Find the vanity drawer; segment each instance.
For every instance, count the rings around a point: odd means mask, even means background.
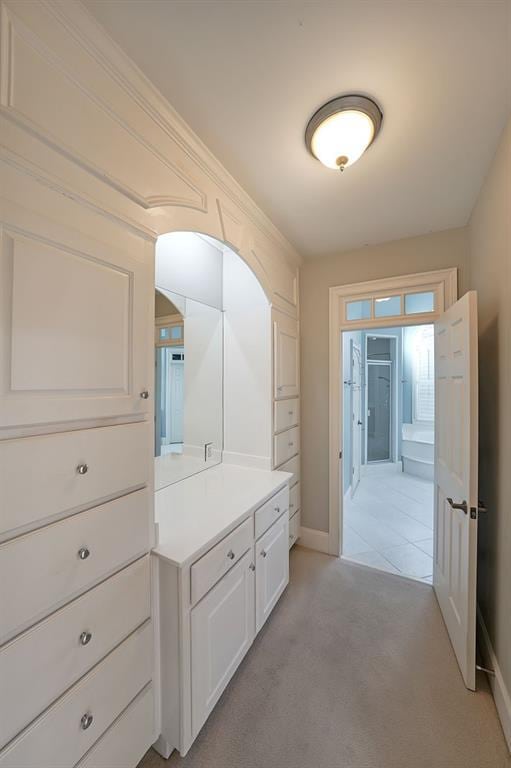
[[[296,483],[290,490],[289,495],[289,515],[290,519],[299,511],[301,507],[300,490],[300,484]]]
[[[298,510],[289,521],[289,548],[291,548],[296,542],[300,535],[300,513]]]
[[[299,398],[293,398],[295,399],[276,401],[274,404],[274,433],[280,432],[296,425],[299,423]]]
[[[288,509],[289,499],[289,489],[286,487],[280,491],[255,512],[255,538],[257,539],[279,518],[282,513]]]
[[[145,753],[154,741],[154,691],[150,684],[142,691],[80,762],[75,768],[135,768]]]
[[[300,446],[300,434],[298,426],[274,436],[274,442],[275,464],[278,465],[287,460],[299,452]]]
[[[153,644],[152,625],[148,622],[130,636],[108,656],[36,720],[0,753],[0,768],[68,768],[75,765],[78,761],[151,679]],[[82,718],[93,717],[89,726]]]
[[[300,478],[300,457],[301,456],[297,455],[277,468],[281,471],[292,473],[293,477],[288,481],[291,486],[299,482]]]
[[[126,563],[149,550],[148,490],[141,490],[120,498],[19,537],[0,545],[0,643],[8,637],[22,630],[99,580],[109,575]]]
[[[0,446],[0,534],[27,526],[33,526],[44,519],[75,509],[88,506],[136,487],[147,484],[152,468],[148,458],[150,454],[150,425],[146,422],[132,424],[95,428],[1,441]]]
[[[145,556],[44,620],[0,649],[0,676],[2,691],[0,702],[0,747],[5,744],[150,616],[150,579],[149,556]]]
[[[253,545],[253,520],[250,518],[245,521],[209,551],[204,556],[191,566],[191,603],[195,603],[203,597],[209,590],[244,554]]]

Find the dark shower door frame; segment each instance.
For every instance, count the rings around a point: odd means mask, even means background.
[[[393,361],[384,361],[376,360],[374,361],[367,361],[366,412],[366,463],[370,464],[390,462],[393,460],[393,428],[394,406],[394,386],[393,365]],[[376,369],[377,366],[380,367],[381,373],[385,372],[384,378],[389,380],[389,396],[388,419],[388,455],[377,458],[370,458],[369,451],[369,383],[370,380],[369,371],[372,368]]]

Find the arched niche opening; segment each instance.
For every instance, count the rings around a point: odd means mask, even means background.
[[[156,244],[155,287],[155,309],[162,312],[167,300],[170,314],[155,317],[156,371],[155,424],[156,490],[224,461],[267,469],[271,464],[271,307],[265,291],[249,265],[228,245],[206,234],[179,231],[160,235]],[[183,333],[179,337],[179,323]]]

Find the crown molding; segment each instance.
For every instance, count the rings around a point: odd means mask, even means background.
[[[87,51],[94,59],[180,148],[193,162],[247,218],[258,230],[268,238],[291,265],[301,265],[303,259],[293,246],[213,154],[153,84],[110,36],[79,0],[40,0],[41,4],[60,23],[79,45]]]

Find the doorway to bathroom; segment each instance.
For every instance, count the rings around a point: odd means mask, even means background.
[[[342,475],[343,512],[342,557],[364,565],[432,584],[433,570],[433,516],[434,420],[434,332],[432,324],[348,330],[342,333],[343,426]]]

